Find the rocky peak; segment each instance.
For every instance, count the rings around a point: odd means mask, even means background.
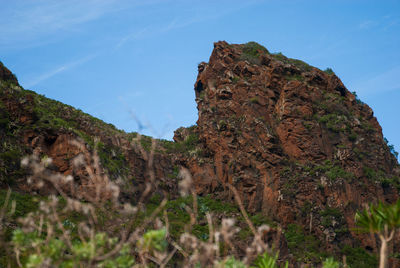
[[[233,198],[225,185],[229,182],[238,189],[248,210],[252,212],[261,211],[285,226],[295,223],[327,242],[326,247],[334,247],[343,241],[359,237],[351,229],[354,225],[354,212],[364,204],[378,199],[392,201],[397,200],[400,183],[397,160],[391,153],[383,137],[381,128],[370,107],[362,102],[346,88],[339,78],[330,70],[323,71],[298,60],[288,58],[280,53],[271,53],[265,48],[254,42],[238,45],[221,41],[216,43],[208,63],[199,63],[197,80],[194,87],[199,117],[197,123],[197,129],[204,153],[202,157],[187,160],[187,165],[192,171],[200,194],[211,193],[222,198]],[[364,240],[365,246],[372,241]]]

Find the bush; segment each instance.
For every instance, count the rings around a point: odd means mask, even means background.
[[[298,260],[302,262],[309,263],[320,263],[322,259],[326,257],[327,253],[321,252],[321,243],[318,239],[311,235],[306,235],[303,230],[301,226],[294,224],[289,224],[286,229],[284,233],[287,241],[288,247],[290,251],[294,256]]]
[[[362,248],[358,247],[353,247],[346,245],[341,249],[341,254],[342,254],[346,256],[347,263],[350,267],[355,268],[374,268],[378,266],[378,262],[377,258],[373,255],[372,255],[367,252]]]
[[[261,45],[255,42],[249,42],[243,45],[243,47],[242,51],[244,52],[242,53],[252,57],[258,57],[262,54],[267,54],[269,53],[267,49]]]
[[[332,69],[328,67],[328,68],[325,69],[324,72],[330,75],[331,75],[335,74],[333,70]]]
[[[25,171],[20,167],[20,161],[22,154],[18,149],[14,148],[10,148],[6,151],[0,153],[0,184],[6,184],[10,186],[14,184],[17,179],[20,179],[26,175]]]
[[[161,146],[165,149],[167,153],[171,153],[196,154],[201,154],[201,150],[197,148],[197,147],[199,143],[199,136],[197,132],[195,132],[195,127],[190,127],[188,132],[189,134],[185,137],[183,141],[176,142],[165,140],[161,140],[160,142]]]
[[[330,130],[337,133],[344,131],[347,129],[346,121],[347,123],[347,117],[343,115],[341,115],[334,113],[330,113],[322,116],[318,116],[317,118],[318,122],[322,123]]]
[[[290,64],[295,66],[301,70],[302,71],[308,72],[312,70],[313,67],[303,61],[296,59],[292,59],[287,57],[280,52],[271,54],[271,56],[285,64]]]
[[[249,61],[251,63],[256,64],[260,64],[261,62],[260,58],[259,60],[260,55],[265,54],[269,54],[268,50],[266,48],[255,42],[249,42],[245,44],[244,44],[242,48],[242,54],[240,59]]]
[[[384,138],[384,140],[389,149],[390,152],[397,158],[398,158],[399,154],[395,149],[393,144],[389,144],[389,142],[387,138]]]
[[[356,92],[354,91],[352,92],[351,92],[355,97],[356,103],[362,105],[366,104],[365,103],[359,99],[359,98]]]
[[[340,267],[340,263],[336,261],[331,257],[329,258],[327,258],[323,263],[323,268],[338,268]]]
[[[267,253],[264,253],[264,254],[258,257],[255,262],[255,267],[253,268],[279,268],[279,266],[277,264],[278,254],[274,255],[271,255]],[[284,266],[283,264],[282,267],[287,268],[288,268],[289,263],[287,261]]]

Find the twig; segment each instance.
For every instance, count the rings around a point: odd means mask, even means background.
[[[169,238],[167,238],[168,241],[180,252],[181,252],[182,255],[186,258],[188,258],[189,254],[188,256],[188,252],[187,254],[186,251],[183,250],[182,247],[179,246],[173,239]]]
[[[160,265],[161,268],[164,268],[166,265],[176,252],[177,250],[177,248],[174,248],[166,258]]]
[[[229,183],[226,183],[226,184],[233,193],[236,201],[239,207],[241,212],[247,223],[254,236],[258,235],[257,234],[256,230],[253,224],[250,220],[244,207],[241,200],[239,195],[235,187]]]
[[[208,211],[206,214],[206,215],[208,223],[209,229],[209,243],[213,243],[213,239],[214,233],[212,219],[211,215]]]
[[[3,206],[0,213],[0,224],[1,224],[3,219],[5,215],[5,210],[6,212],[8,204],[11,194],[11,188],[8,188],[7,195],[6,193],[6,198],[4,202]]]

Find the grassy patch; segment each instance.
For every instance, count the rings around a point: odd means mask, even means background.
[[[286,75],[285,78],[289,81],[300,81],[300,82],[304,81],[304,77],[299,74],[292,74],[290,75]]]
[[[306,263],[319,263],[329,255],[325,252],[321,251],[322,245],[320,240],[315,237],[311,235],[306,235],[304,231],[300,225],[293,224],[289,224],[286,229],[284,234],[286,238],[288,245],[289,250],[297,260]]]
[[[236,76],[235,76],[231,79],[233,83],[237,83],[240,79],[240,77]]]
[[[259,104],[259,100],[257,96],[255,97],[253,97],[249,99],[249,102],[255,104]]]
[[[301,70],[304,71],[308,72],[312,70],[313,67],[303,61],[296,59],[289,58],[284,55],[280,52],[271,54],[275,59],[280,61],[285,64],[290,64],[295,66]]]
[[[30,212],[35,211],[38,207],[39,199],[43,199],[43,197],[37,197],[33,196],[30,194],[24,194],[13,191],[11,194],[10,199],[8,206],[9,210],[11,207],[11,202],[13,199],[16,203],[15,213],[11,216],[15,219],[23,216]],[[7,194],[7,190],[0,190],[0,206],[3,206]]]
[[[358,96],[356,92],[357,91],[352,91],[354,92],[350,92],[355,96],[356,103],[362,105],[366,104],[358,97]]]
[[[357,139],[358,135],[353,131],[351,131],[351,132],[348,137],[348,138],[350,141],[355,142]]]
[[[245,44],[244,44],[242,48],[242,54],[240,59],[249,61],[251,63],[256,64],[260,64],[261,62],[259,58],[261,54],[267,54],[269,53],[267,49],[261,45],[255,42],[249,42]]]
[[[152,144],[152,137],[147,136],[145,135],[141,135],[140,139],[140,143],[143,148],[145,151],[150,152]]]
[[[97,152],[100,159],[102,165],[108,172],[111,179],[116,179],[119,177],[124,177],[129,174],[129,167],[124,155],[122,153],[119,148],[113,146],[107,145],[101,142],[97,142]]]
[[[348,127],[348,123],[347,125],[348,120],[346,116],[345,115],[341,115],[334,113],[329,113],[331,114],[326,114],[322,116],[317,116],[317,118],[318,122],[323,124],[330,130],[337,133],[344,131],[346,131]]]
[[[207,212],[215,214],[228,214],[237,213],[238,209],[232,204],[213,199],[209,195],[204,197],[197,197],[198,209],[198,224],[193,226],[193,233],[199,238],[204,240],[208,239],[209,231],[207,222],[205,216]],[[187,197],[181,197],[174,200],[170,200],[165,207],[170,225],[170,233],[174,239],[178,239],[185,230],[185,226],[190,222],[190,216],[184,207],[187,206],[193,209],[193,200],[191,195]],[[147,205],[147,210],[146,214],[149,214],[160,204],[161,200],[159,196],[156,195],[152,197]]]
[[[398,177],[386,174],[384,171],[380,170],[375,170],[369,167],[365,166],[363,168],[363,173],[365,177],[372,181],[376,181],[381,183],[382,187],[388,187],[392,186],[395,187],[400,193],[400,178]]]
[[[354,174],[347,172],[340,166],[339,166],[337,162],[333,162],[329,160],[325,160],[322,164],[316,165],[313,166],[310,171],[311,174],[315,174],[316,172],[323,173],[331,180],[334,180],[338,178],[348,179],[349,180],[353,178],[354,178]]]
[[[333,227],[333,221],[335,221],[339,224],[342,220],[343,216],[341,212],[336,208],[327,207],[325,210],[321,211],[320,214],[322,220],[321,223],[325,228]]]
[[[36,197],[29,194],[24,194],[12,191],[11,194],[6,211],[10,213],[12,206],[13,202],[15,202],[15,212],[5,221],[11,223],[5,225],[6,227],[4,231],[4,235],[5,241],[10,241],[12,236],[12,232],[20,225],[17,223],[17,219],[26,215],[30,212],[37,211],[39,202],[43,197],[38,196]],[[0,190],[0,207],[4,206],[7,194],[7,190]],[[5,252],[0,252],[0,260],[2,256]]]
[[[20,87],[9,85],[1,83],[0,99],[12,99],[19,100],[20,103],[24,103],[21,109],[24,109],[24,113],[32,115],[34,122],[23,126],[24,128],[41,131],[49,129],[57,130],[62,129],[68,130],[74,133],[83,139],[91,146],[94,145],[90,136],[95,134],[88,134],[87,131],[91,131],[92,129],[99,130],[106,135],[117,135],[125,132],[116,129],[112,124],[108,124],[79,110],[55,100],[50,99],[31,90],[25,90]],[[6,122],[2,107],[0,107],[0,124],[6,124]]]
[[[212,213],[214,221],[216,218],[218,222],[214,222],[214,227],[220,224],[220,218],[237,218],[236,226],[241,226],[242,228],[238,234],[240,239],[246,239],[252,236],[252,233],[248,227],[238,208],[234,204],[214,199],[209,195],[205,196],[197,196],[198,212],[197,224],[193,225],[193,233],[199,238],[203,240],[207,240],[209,236],[209,230],[208,223],[206,219],[206,213]],[[193,199],[191,195],[187,197],[181,197],[173,200],[169,200],[165,208],[166,210],[170,226],[170,230],[171,236],[175,239],[179,239],[180,235],[185,231],[185,228],[190,221],[190,216],[185,209],[185,205],[193,209]],[[267,217],[258,213],[259,214],[249,215],[250,219],[256,227],[265,224],[269,224],[271,227],[277,225]],[[161,202],[160,196],[154,195],[146,206],[147,210],[142,216],[143,219],[145,215],[150,215]]]
[[[243,54],[253,57],[258,57],[262,54],[267,54],[269,53],[267,49],[263,46],[257,43],[252,41],[245,44],[243,46],[242,50]]]
[[[324,72],[330,75],[331,75],[335,74],[333,70],[332,69],[328,67],[328,68],[325,69]]]
[[[0,184],[6,184],[12,186],[18,178],[19,179],[26,176],[26,171],[21,168],[20,162],[23,155],[21,149],[16,146],[11,146],[9,147],[1,148],[0,157]]]
[[[372,255],[367,252],[362,248],[358,247],[353,247],[345,245],[342,249],[341,252],[342,255],[346,255],[347,264],[351,267],[354,268],[371,268],[378,267],[378,260],[376,256]]]
[[[197,145],[200,143],[199,139],[199,135],[194,131],[196,127],[197,126],[193,126],[189,128],[188,127],[189,133],[190,134],[186,136],[184,140],[180,142],[176,142],[165,140],[161,140],[160,142],[161,146],[165,149],[167,153],[175,153],[196,154],[201,154],[201,150],[197,149]]]
[[[399,155],[399,154],[395,149],[393,144],[389,144],[389,142],[387,138],[384,138],[384,140],[389,149],[390,153],[392,153],[396,158],[397,160]]]

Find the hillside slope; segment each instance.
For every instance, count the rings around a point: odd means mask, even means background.
[[[84,182],[88,177],[83,170],[77,171],[72,168],[72,160],[78,155],[84,152],[73,144],[75,140],[82,141],[86,148],[85,151],[91,153],[96,148],[102,166],[112,180],[122,179],[124,184],[123,189],[131,189],[134,185],[138,192],[143,186],[147,176],[147,160],[152,138],[144,136],[137,140],[138,133],[127,133],[117,129],[112,125],[104,122],[70,106],[54,100],[49,99],[32,91],[23,89],[18,83],[17,78],[0,62],[0,140],[0,185],[4,187],[8,185],[15,189],[29,192],[33,190],[25,184],[26,171],[20,168],[21,158],[26,155],[35,154],[42,158],[47,157],[52,159],[52,169],[65,175],[73,175],[76,181]],[[155,154],[154,165],[154,172],[163,184],[173,188],[174,184],[168,183],[163,179],[174,172],[172,163],[169,158],[165,156],[164,150],[160,150]],[[134,194],[128,191],[126,195],[133,199]]]

